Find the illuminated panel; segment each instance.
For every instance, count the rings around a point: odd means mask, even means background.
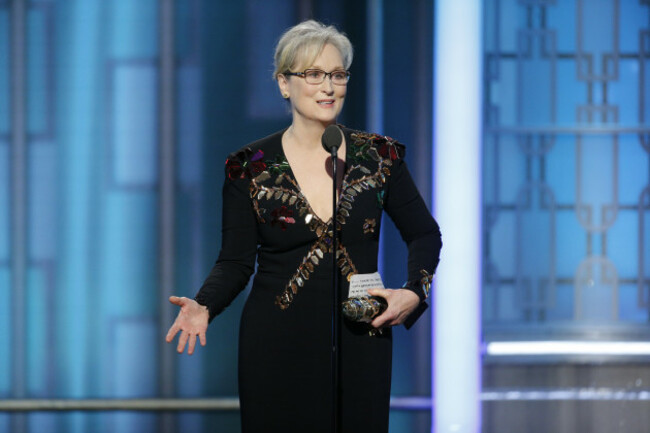
[[[434,202],[435,215],[441,227],[444,244],[439,268],[436,275],[433,353],[433,425],[436,432],[476,433],[480,431],[480,360],[479,347],[481,262],[480,257],[481,246],[480,237],[481,215],[480,211],[481,141],[481,2],[477,0],[442,0],[435,3],[434,88]]]
[[[512,341],[508,342],[493,342],[486,345],[486,354],[493,356],[517,356],[522,355],[526,356],[543,355],[586,355],[609,356],[629,356],[650,355],[650,342],[630,342],[614,341],[610,342],[592,341]]]

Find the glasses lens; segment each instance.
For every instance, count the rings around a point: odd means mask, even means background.
[[[325,76],[325,72],[321,70],[315,69],[309,69],[304,72],[304,76],[307,83],[312,84],[319,84],[324,81]]]
[[[348,75],[346,71],[335,71],[331,73],[332,81],[334,84],[343,85],[341,84],[346,84],[348,80]]]
[[[346,70],[334,71],[327,73],[318,69],[308,69],[302,74],[305,80],[309,84],[320,84],[324,81],[326,76],[330,75],[332,83],[339,85],[346,85],[349,79],[349,74]]]

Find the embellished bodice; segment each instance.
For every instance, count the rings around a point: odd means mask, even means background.
[[[327,221],[322,221],[313,211],[307,199],[302,193],[282,148],[282,131],[251,144],[230,155],[226,162],[226,184],[224,188],[224,243],[220,257],[215,266],[228,266],[234,261],[241,263],[257,258],[257,274],[278,276],[286,282],[283,289],[274,300],[279,309],[287,309],[302,290],[309,290],[309,282],[332,252],[332,231],[335,224],[338,236],[337,265],[343,278],[348,280],[354,274],[376,272],[379,231],[382,213],[385,209],[396,223],[407,243],[435,232],[438,242],[422,260],[409,260],[409,264],[417,262],[417,269],[409,270],[417,278],[406,285],[425,300],[432,275],[437,263],[440,246],[438,229],[417,191],[403,162],[404,146],[389,137],[343,128],[346,139],[346,167],[341,186],[336,213]],[[214,303],[212,283],[210,276],[197,296],[199,302],[209,306],[212,318],[225,305],[211,307]],[[245,272],[252,271],[252,266],[247,262]],[[223,268],[215,273],[222,276]],[[244,232],[244,223],[249,231]],[[244,242],[249,250],[244,251]]]
[[[302,193],[281,146],[281,133],[278,147],[276,139],[272,146],[248,147],[240,150],[227,159],[226,166],[229,179],[248,179],[251,202],[259,225],[260,245],[260,256],[267,252],[277,256],[281,250],[286,248],[286,231],[294,232],[293,237],[298,243],[309,242],[310,246],[288,281],[285,290],[275,301],[280,308],[287,308],[321,262],[326,254],[331,252],[332,240],[332,220],[322,221],[312,209],[306,198]],[[384,186],[394,161],[403,155],[403,146],[390,138],[356,131],[348,131],[347,136],[346,168],[341,187],[335,219],[340,241],[336,253],[340,271],[346,279],[359,272],[346,246],[367,240],[376,241],[378,234],[378,224],[385,194]],[[261,263],[273,263],[277,260],[260,260]]]

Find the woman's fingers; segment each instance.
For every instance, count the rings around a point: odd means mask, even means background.
[[[173,340],[175,336],[178,332],[179,331],[179,327],[177,325],[176,320],[173,325],[170,328],[166,336],[166,342],[169,343]]]
[[[170,303],[177,305],[182,307],[185,303],[185,298],[180,297],[176,296],[170,296],[169,299]]]
[[[202,347],[207,343],[205,333],[209,319],[209,312],[206,307],[201,306],[193,300],[183,297],[172,296],[168,299],[172,304],[179,305],[181,309],[176,319],[170,328],[165,338],[168,343],[172,342],[180,330],[177,347],[177,353],[183,353],[187,345],[189,356],[193,353],[196,347],[196,339],[198,335]]]
[[[403,323],[409,315],[417,306],[419,299],[416,294],[408,290],[400,289],[394,289],[390,290],[384,289],[372,289],[367,291],[373,296],[379,296],[383,297],[387,300],[388,306],[386,310],[380,315],[375,318],[371,323],[373,327],[378,328],[386,326],[394,326]]]
[[[391,290],[377,288],[375,289],[368,289],[368,293],[372,296],[379,296],[384,298],[387,299],[389,298],[391,294]]]
[[[375,318],[371,323],[372,327],[379,328],[386,326],[386,325],[391,326],[394,324],[393,322],[396,316],[393,311],[389,308],[380,315]]]
[[[368,292],[371,296],[378,296],[383,298],[387,300],[388,305],[387,309],[381,314],[374,319],[371,323],[372,326],[376,328],[380,328],[386,325],[389,321],[393,319],[392,314],[391,308],[392,304],[390,300],[392,295],[391,290],[376,288],[378,289],[369,289]]]
[[[196,335],[192,334],[189,335],[188,355],[192,355],[194,352],[195,347],[196,343]]]
[[[185,347],[188,340],[189,334],[186,332],[182,332],[179,338],[179,339],[177,347],[177,352],[179,353],[183,353]]]

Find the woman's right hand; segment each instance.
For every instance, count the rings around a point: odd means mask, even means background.
[[[169,299],[170,302],[181,307],[179,314],[170,328],[166,337],[166,342],[170,343],[179,331],[181,331],[178,341],[177,352],[182,354],[189,339],[188,355],[192,355],[194,351],[197,335],[202,346],[206,346],[206,332],[209,320],[209,312],[206,306],[198,304],[195,300],[184,297],[171,296]]]

